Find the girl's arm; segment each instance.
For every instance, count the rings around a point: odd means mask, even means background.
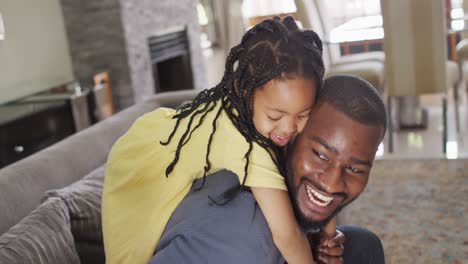
[[[287,263],[292,264],[302,263],[307,264],[315,263],[313,260],[312,253],[307,238],[297,223],[287,191],[277,189],[269,188],[251,187],[252,192],[264,215],[271,231],[274,243],[277,247],[285,259]]]

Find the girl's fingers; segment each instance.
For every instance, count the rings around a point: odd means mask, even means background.
[[[322,254],[327,255],[333,257],[340,257],[343,255],[344,251],[344,246],[342,245],[337,246],[332,248],[324,247],[319,247],[318,250],[319,254]]]
[[[318,257],[318,264],[340,264],[344,263],[343,258],[339,257],[331,257],[324,255],[320,253],[319,253],[317,257]]]
[[[341,245],[345,242],[345,237],[343,233],[341,231],[337,230],[336,231],[335,236],[332,238],[330,238],[322,237],[320,241],[320,245],[323,246],[331,248],[336,246]]]
[[[343,233],[341,231],[337,230],[336,229],[336,234],[334,238],[329,241],[329,247],[333,247],[339,245],[343,245],[343,244],[345,241],[345,237]]]

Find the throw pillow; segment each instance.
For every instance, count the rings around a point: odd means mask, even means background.
[[[47,191],[45,195],[46,198],[53,197],[60,197],[65,203],[69,210],[71,229],[76,241],[85,241],[102,243],[101,207],[102,190],[105,171],[105,166],[101,166],[80,180],[72,184],[61,189]]]
[[[52,198],[47,200],[4,234],[0,236],[0,263],[21,264],[63,264],[61,263],[79,264],[80,262],[75,246],[74,240],[70,230],[69,216],[67,207],[61,199]]]

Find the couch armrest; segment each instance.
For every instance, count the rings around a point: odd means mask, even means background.
[[[182,104],[186,102],[192,101],[200,91],[196,90],[180,90],[182,91],[178,91],[161,93],[152,97],[148,98],[145,102],[152,103],[157,103],[162,106],[172,108],[176,108],[178,107]]]

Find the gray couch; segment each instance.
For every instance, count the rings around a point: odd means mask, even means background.
[[[187,101],[191,101],[198,91],[191,90],[177,92],[165,93],[155,96],[143,103],[137,104],[101,122],[25,159],[11,165],[0,170],[0,235],[0,263],[2,263],[2,255],[8,255],[8,262],[15,263],[22,263],[26,261],[33,263],[64,263],[58,256],[55,260],[43,260],[33,256],[30,260],[25,260],[23,255],[33,255],[30,251],[41,251],[37,249],[29,250],[28,246],[13,254],[11,248],[13,243],[28,244],[29,242],[19,242],[19,237],[26,233],[23,229],[29,230],[29,225],[41,226],[46,221],[52,222],[51,227],[38,227],[40,232],[44,232],[50,228],[54,234],[46,234],[47,240],[52,241],[57,232],[66,232],[69,227],[70,216],[65,213],[54,217],[63,219],[65,224],[58,224],[55,218],[49,219],[51,214],[39,212],[48,196],[53,196],[60,192],[49,192],[47,196],[45,191],[60,189],[80,180],[91,172],[103,174],[104,169],[98,170],[105,164],[109,150],[115,141],[129,128],[136,118],[158,107],[176,107]],[[82,263],[99,263],[103,262],[102,241],[94,241],[87,247],[82,247],[78,252]],[[69,204],[57,201],[62,199],[53,199],[44,208],[66,208]],[[56,251],[71,250],[71,254],[76,251],[68,245],[61,250],[59,245],[55,244]],[[84,244],[80,242],[74,234],[70,245]],[[90,232],[99,232],[98,229],[83,227]],[[65,241],[69,236],[65,235],[60,237],[57,241]],[[33,221],[25,220],[32,214],[36,217]],[[57,231],[57,225],[63,225],[61,231]],[[102,234],[89,234],[99,238]],[[65,262],[74,262],[70,259],[77,259],[73,257]],[[19,222],[24,226],[18,228]],[[71,213],[72,208],[68,208]]]

